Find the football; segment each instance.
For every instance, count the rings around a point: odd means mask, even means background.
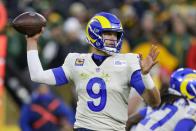
[[[24,13],[23,13],[17,16],[12,22],[12,26],[19,32],[28,36],[32,36],[40,32],[41,32],[42,27],[46,26],[46,18],[40,14],[36,12],[26,12]]]

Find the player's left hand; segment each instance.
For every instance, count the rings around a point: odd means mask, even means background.
[[[150,72],[151,68],[156,64],[159,62],[157,61],[156,60],[156,59],[160,52],[159,51],[157,46],[153,45],[152,45],[150,49],[149,53],[145,59],[143,59],[141,53],[140,56],[140,63],[142,74],[144,74],[144,75]]]

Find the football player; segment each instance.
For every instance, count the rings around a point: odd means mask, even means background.
[[[143,131],[141,130],[148,131],[181,131],[191,131],[194,127],[196,124],[196,70],[194,70],[187,68],[182,68],[177,70],[171,75],[171,76],[169,89],[162,92],[161,93],[161,97],[162,101],[159,107],[154,109],[148,107],[141,110],[140,112],[136,113],[130,117],[127,123],[127,129],[128,131],[131,127],[139,122],[139,123],[136,128],[135,131]]]
[[[94,47],[95,50],[91,53],[86,53],[82,54],[76,53],[69,53],[65,60],[63,65],[57,68],[45,70],[43,69],[38,56],[37,41],[41,33],[37,34],[32,37],[27,37],[27,57],[30,76],[33,81],[53,85],[60,85],[69,83],[71,80],[75,84],[78,97],[76,116],[76,121],[74,125],[74,130],[79,131],[88,131],[92,130],[107,131],[124,131],[127,119],[128,119],[128,98],[131,87],[135,88],[150,106],[157,107],[160,103],[160,95],[158,90],[155,86],[149,72],[153,66],[157,63],[156,59],[159,53],[159,52],[156,46],[152,46],[147,57],[144,59],[137,54],[127,53],[129,54],[119,54],[121,48],[124,35],[122,26],[120,20],[114,15],[110,13],[102,12],[92,17],[92,18],[87,25],[86,30],[86,36],[89,44]]]

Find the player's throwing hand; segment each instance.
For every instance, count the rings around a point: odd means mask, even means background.
[[[44,27],[43,26],[40,32],[35,34],[34,36],[30,36],[30,37],[26,35],[24,36],[28,39],[26,40],[36,40],[36,42],[44,31]]]

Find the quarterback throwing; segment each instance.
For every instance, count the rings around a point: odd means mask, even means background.
[[[31,37],[27,37],[27,53],[28,65],[31,79],[36,82],[44,83],[52,85],[59,85],[66,84],[73,80],[76,87],[76,91],[78,95],[77,109],[76,116],[76,121],[74,125],[74,130],[79,131],[89,131],[93,130],[104,131],[125,131],[125,127],[128,116],[128,97],[131,88],[135,88],[138,92],[150,106],[155,107],[160,104],[160,97],[159,92],[149,74],[149,72],[156,63],[156,59],[159,53],[159,52],[156,46],[152,46],[147,57],[144,59],[137,54],[127,53],[129,54],[120,54],[124,33],[120,20],[114,15],[110,13],[102,12],[95,15],[88,23],[86,29],[86,36],[89,44],[95,48],[95,52],[82,54],[78,53],[69,53],[65,60],[63,65],[53,69],[43,70],[38,54],[37,45],[37,41],[41,34],[41,33]]]

